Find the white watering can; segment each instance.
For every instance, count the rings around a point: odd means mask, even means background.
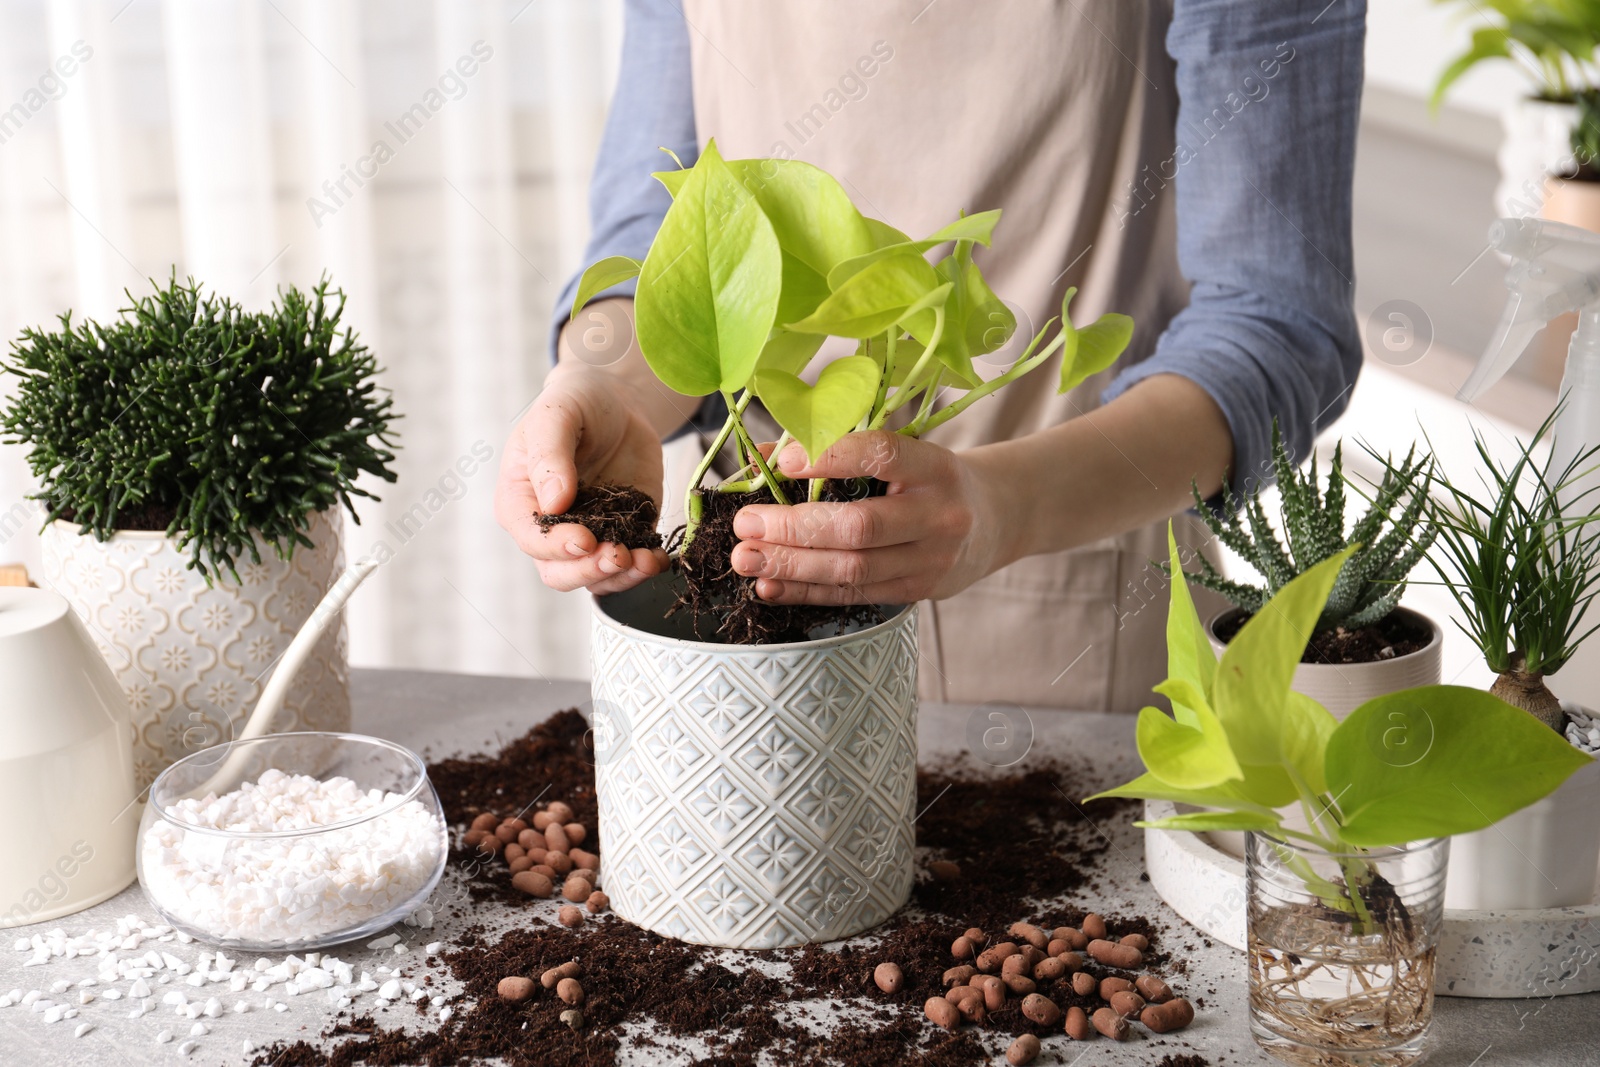
[[[47,589],[0,586],[0,928],[44,922],[100,903],[126,888],[135,879],[135,837],[142,813],[133,772],[131,712],[126,698],[86,628],[62,596]],[[235,740],[261,736],[282,704],[295,676],[352,593],[380,564],[362,559],[340,574],[285,652]],[[209,781],[219,781],[235,773],[243,754],[235,750]]]

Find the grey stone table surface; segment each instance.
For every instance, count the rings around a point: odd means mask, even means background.
[[[316,1039],[334,1017],[335,1007],[318,990],[292,997],[267,993],[287,1009],[262,1010],[263,994],[218,994],[228,1006],[242,995],[251,1010],[205,1020],[209,1030],[186,1056],[179,1051],[192,1023],[161,1004],[159,985],[149,1014],[130,1019],[129,1001],[98,998],[80,1007],[78,1018],[51,1024],[25,1006],[0,1008],[0,1067],[65,1067],[80,1064],[241,1064],[251,1061],[244,1045],[264,1046],[280,1040]],[[491,750],[557,710],[587,702],[588,683],[396,671],[353,671],[354,729],[397,741],[431,756]],[[1600,1065],[1600,994],[1533,1000],[1438,999],[1432,1063],[1443,1067],[1492,1067],[1503,1064]],[[1214,1064],[1270,1064],[1247,1033],[1243,955],[1191,933],[1185,991],[1204,996],[1206,1006],[1192,1027],[1177,1037]],[[1028,715],[1034,736],[1027,760],[1069,754],[1105,775],[1103,784],[1124,780],[1137,770],[1131,718],[1033,709]],[[36,927],[0,931],[0,996],[12,988],[49,990],[52,983],[92,978],[98,970],[94,958],[56,959],[37,967],[22,967],[29,954],[10,950],[15,939],[58,926],[72,936],[114,928],[119,917],[131,914],[153,924],[157,919],[136,885],[101,906]],[[1130,815],[1099,826],[1110,846],[1087,898],[1073,901],[1102,911],[1147,914],[1174,931],[1183,926],[1144,881],[1141,837]],[[442,908],[433,929],[394,928],[411,950],[402,957],[358,943],[329,951],[360,970],[401,964],[407,977],[430,975],[447,996],[460,990],[444,971],[428,969],[420,947],[431,940],[449,944],[467,921]],[[1038,1062],[1094,1067],[1155,1063],[1176,1047],[1147,1041],[1072,1043],[1052,1038]],[[919,742],[924,760],[966,749],[969,730],[987,727],[989,710],[924,704],[919,718]],[[639,1063],[691,1063],[703,1047],[681,1041],[637,1049],[623,1059]],[[387,1026],[427,1026],[406,1000],[384,1008],[369,992],[355,1006]],[[554,918],[485,904],[471,919],[499,929]],[[158,945],[192,963],[204,945]],[[1002,1064],[1005,1039],[988,1034],[982,1038]],[[453,870],[440,884],[439,894],[461,891]],[[155,1042],[163,1027],[177,1036],[170,1043]],[[722,962],[737,968],[739,953],[728,953]],[[83,1022],[92,1027],[80,1038],[73,1032]],[[253,964],[252,954],[240,954],[240,966]]]

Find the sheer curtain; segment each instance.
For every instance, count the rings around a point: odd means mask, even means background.
[[[395,555],[349,606],[352,661],[358,664],[566,677],[586,672],[588,607],[582,598],[551,595],[491,517],[494,474],[506,434],[542,380],[548,309],[564,276],[578,266],[586,231],[586,185],[621,47],[621,0],[0,0],[0,337],[61,314],[108,316],[173,269],[251,307],[263,307],[283,285],[309,286],[325,273],[348,293],[347,319],[379,357],[402,419],[398,484],[368,486],[384,498],[360,507],[361,525],[346,524],[347,552],[360,555],[384,540]],[[0,446],[0,559],[37,564],[37,515],[24,498],[33,490],[19,446]]]

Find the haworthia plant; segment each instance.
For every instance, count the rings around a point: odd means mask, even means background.
[[[1198,571],[1187,575],[1198,584],[1222,595],[1247,614],[1256,613],[1293,579],[1342,552],[1346,559],[1314,625],[1317,633],[1341,628],[1353,630],[1379,622],[1396,608],[1404,592],[1408,575],[1424,557],[1436,538],[1436,527],[1423,520],[1432,478],[1432,456],[1409,453],[1402,463],[1389,464],[1365,512],[1346,532],[1345,491],[1341,444],[1335,446],[1325,492],[1321,487],[1315,457],[1304,475],[1294,467],[1275,422],[1272,443],[1275,478],[1281,495],[1280,532],[1267,517],[1260,486],[1251,489],[1240,503],[1225,486],[1222,515],[1206,506],[1195,489],[1196,510],[1218,540],[1245,559],[1263,577],[1260,586],[1225,578],[1202,556]]]
[[[644,261],[614,256],[590,266],[581,279],[572,312],[609,287],[637,276],[636,313],[639,346],[652,371],[669,388],[692,395],[722,394],[730,415],[690,483],[685,543],[692,538],[699,511],[697,494],[714,455],[732,437],[746,460],[746,472],[716,488],[724,492],[770,491],[779,502],[789,502],[785,476],[773,471],[745,428],[741,415],[752,397],[758,397],[784,431],[780,444],[797,440],[813,460],[851,431],[882,428],[896,411],[916,405],[899,432],[913,436],[925,433],[1060,354],[1062,392],[1112,365],[1129,344],[1134,323],[1124,315],[1108,314],[1079,329],[1067,317],[1068,290],[1059,321],[1053,318],[1004,372],[986,381],[974,369],[973,359],[1003,349],[1015,331],[1015,316],[988,286],[972,254],[976,245],[990,246],[1000,211],[967,214],[920,240],[860,213],[837,180],[814,166],[790,159],[723,159],[713,140],[693,166],[656,174],[673,200]],[[856,340],[856,354],[817,367],[816,356],[829,336]],[[944,245],[950,250],[931,264],[926,255]],[[818,498],[824,485],[814,479],[809,492]]]

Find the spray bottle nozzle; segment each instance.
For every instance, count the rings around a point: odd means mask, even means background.
[[[1533,218],[1502,218],[1490,225],[1488,236],[1489,245],[1514,260],[1505,277],[1511,296],[1490,344],[1457,396],[1468,403],[1504,376],[1539,331],[1552,319],[1600,300],[1600,235],[1564,224]]]

